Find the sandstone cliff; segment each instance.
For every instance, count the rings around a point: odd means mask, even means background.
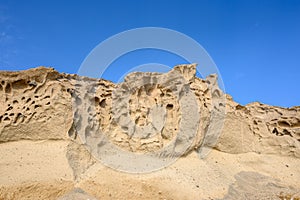
[[[117,84],[104,80],[59,73],[53,69],[41,67],[19,72],[0,72],[0,147],[1,151],[0,168],[0,199],[72,199],[76,198],[115,199],[246,199],[283,199],[289,195],[300,196],[300,160],[300,107],[284,108],[266,105],[256,102],[243,106],[238,104],[228,95],[223,93],[218,87],[216,75],[212,75],[203,80],[195,76],[195,65],[179,65],[166,74],[136,72],[127,76],[123,83]],[[117,153],[111,150],[115,145],[121,150],[139,155],[152,155],[164,161],[164,168],[155,172],[144,174],[132,174],[136,161],[119,167],[109,161]],[[141,172],[150,172],[152,167],[161,167],[150,162],[150,166],[142,166]],[[131,172],[126,174],[109,167]]]

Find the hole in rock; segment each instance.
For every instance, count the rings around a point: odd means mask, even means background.
[[[173,104],[167,104],[166,109],[169,110],[173,109],[174,105],[173,107]]]
[[[277,129],[278,128],[274,128],[272,132],[274,134],[278,135],[279,133]]]
[[[25,89],[27,86],[27,84],[25,80],[18,80],[12,83],[12,88],[15,89]]]
[[[106,100],[104,99],[102,100],[101,101],[99,104],[102,108],[105,108],[106,104]]]
[[[9,108],[5,111],[9,111],[13,109],[13,107],[12,106],[8,107]]]
[[[20,119],[22,115],[21,113],[18,113],[14,122],[15,123],[20,120]]]
[[[98,97],[95,97],[95,104],[98,104],[100,100]]]
[[[284,129],[283,132],[284,135],[288,135],[292,137],[293,137],[291,133],[286,129]]]
[[[290,124],[288,122],[284,121],[279,121],[278,124],[279,126],[286,127],[290,127]]]
[[[298,121],[298,122],[293,124],[292,126],[295,127],[295,128],[300,127],[300,121]]]
[[[42,106],[38,105],[35,105],[34,107],[35,109]]]
[[[215,97],[220,97],[221,96],[221,92],[220,91],[216,89],[213,93],[212,96]]]
[[[135,119],[135,124],[138,124],[139,120],[139,117]]]
[[[28,81],[27,84],[28,82],[29,86],[33,87],[37,86],[37,85],[36,81]]]
[[[237,105],[236,108],[238,110],[243,110],[245,107],[241,105]]]
[[[11,91],[11,87],[10,84],[7,84],[5,88],[5,92],[8,93],[12,92]]]

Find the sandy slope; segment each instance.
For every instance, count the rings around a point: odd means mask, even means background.
[[[86,171],[78,180],[74,181],[72,171],[65,156],[67,142],[58,141],[44,141],[40,142],[20,141],[5,144],[1,144],[1,161],[0,165],[1,177],[0,181],[1,189],[1,198],[6,199],[55,199],[76,187],[99,199],[246,199],[244,195],[251,199],[277,199],[281,192],[288,194],[293,194],[299,192],[300,178],[299,159],[272,155],[265,155],[253,153],[229,154],[213,150],[206,159],[200,159],[196,153],[192,153],[186,157],[182,157],[169,167],[149,174],[127,174],[108,168],[97,162]]]

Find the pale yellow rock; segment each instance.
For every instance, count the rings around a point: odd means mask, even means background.
[[[216,74],[203,79],[196,77],[196,64],[177,66],[167,74],[151,73],[133,73],[127,76],[124,83],[116,84],[109,81],[58,73],[54,69],[41,67],[19,72],[0,72],[0,199],[100,199],[269,199],[300,198],[300,107],[284,108],[266,105],[257,102],[242,106],[235,102],[229,94],[224,94],[218,87]],[[124,151],[140,154],[155,152],[166,147],[169,153],[182,156],[171,165],[151,173],[143,174],[135,174],[120,172],[105,166],[97,158],[97,148],[102,145],[105,136],[111,143]],[[179,138],[173,149],[169,147],[178,135],[181,126],[189,128],[193,139],[186,137]],[[190,145],[184,151],[177,147],[190,140]],[[193,129],[188,125],[196,123],[195,134],[191,133]],[[128,86],[132,89],[128,95]],[[188,117],[184,112],[191,113]]]

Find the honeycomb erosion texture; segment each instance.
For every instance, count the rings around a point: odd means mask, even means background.
[[[124,82],[128,84],[139,82],[125,99],[121,89],[128,89],[124,83],[116,84],[105,80],[60,73],[51,68],[40,67],[18,72],[0,72],[0,199],[143,199],[293,199],[300,199],[300,107],[284,108],[262,104],[257,102],[243,106],[235,102],[228,94],[224,94],[218,87],[216,75],[211,75],[203,79],[196,77],[196,65],[179,65],[166,74],[136,72],[128,75]],[[117,171],[103,165],[91,154],[92,150],[87,143],[97,136],[95,147],[101,143],[101,136],[105,136],[113,144],[126,151],[141,154],[156,151],[169,145],[175,138],[185,117],[183,113],[183,106],[190,112],[189,123],[197,122],[196,132],[189,146],[175,163],[163,169],[151,173],[141,174],[132,174]],[[184,78],[185,84],[191,91],[196,103],[196,108],[189,102],[181,103],[178,98],[183,98],[180,91],[176,93],[175,83],[166,85],[157,82],[158,79],[168,79],[176,73]],[[132,126],[135,130],[146,126],[150,135],[141,135],[137,137],[129,130]],[[124,121],[122,116],[129,117],[131,123]],[[194,112],[199,112],[199,118],[195,117]],[[176,149],[170,154],[177,154]]]

